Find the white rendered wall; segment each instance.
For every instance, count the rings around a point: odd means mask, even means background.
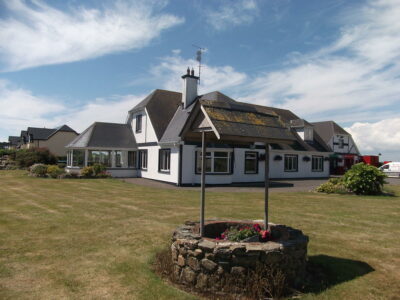
[[[149,118],[146,110],[142,110],[144,111],[137,112],[132,114],[130,118],[131,120],[131,124],[132,128],[136,141],[138,144],[142,143],[157,142],[157,138],[153,127],[150,118]],[[141,132],[136,132],[136,116],[138,115],[142,115],[142,128]]]
[[[139,147],[138,150],[147,150],[148,155],[147,170],[138,170],[138,176],[140,177],[162,181],[173,183],[178,183],[179,154],[179,147],[163,147],[163,149],[171,149],[170,164],[170,172],[168,173],[161,172],[158,170],[159,162],[159,152],[160,146],[147,146],[145,147]]]

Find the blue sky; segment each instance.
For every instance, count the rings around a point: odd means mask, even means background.
[[[0,140],[6,140],[9,135],[18,135],[20,130],[28,126],[53,127],[66,123],[80,132],[95,121],[124,122],[128,110],[155,88],[160,88],[181,91],[181,76],[187,66],[196,67],[194,44],[205,47],[200,93],[219,90],[238,100],[290,109],[309,121],[334,120],[350,131],[364,154],[382,153],[384,159],[400,160],[400,120],[399,114],[400,85],[400,0],[364,1],[263,0],[175,1],[44,1],[0,0]]]

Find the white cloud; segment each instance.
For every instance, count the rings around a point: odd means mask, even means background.
[[[115,52],[141,48],[147,46],[151,41],[159,36],[161,32],[171,27],[182,23],[183,19],[173,15],[157,12],[156,8],[164,2],[142,1],[129,2],[120,0],[109,6],[105,6],[101,9],[90,9],[82,7],[76,7],[67,12],[52,7],[39,0],[26,2],[22,0],[12,0],[3,2],[9,13],[9,17],[0,19],[0,40],[4,41],[0,48],[0,58],[3,65],[3,70],[17,70],[37,66],[70,62],[93,58]]]
[[[8,135],[19,135],[20,131],[25,129],[29,126],[34,127],[42,127],[53,128],[65,124],[67,124],[80,133],[91,124],[96,121],[123,123],[125,122],[128,111],[145,97],[141,95],[135,96],[136,95],[115,96],[108,99],[96,99],[85,104],[72,107],[62,103],[59,99],[54,99],[44,96],[33,95],[31,91],[14,86],[9,82],[4,80],[0,80],[0,112],[0,141],[8,139]]]
[[[238,1],[222,1],[218,9],[212,8],[205,11],[206,22],[210,25],[215,29],[220,31],[232,27],[238,26],[244,24],[249,24],[253,22],[258,13],[258,6],[256,0],[242,0]]]
[[[400,160],[400,118],[393,118],[391,119],[387,119],[372,123],[362,122],[364,123],[358,122],[354,123],[353,125],[346,129],[353,137],[358,146],[363,153],[375,153],[373,154],[381,153],[388,159]]]
[[[198,74],[198,62],[193,59],[185,59],[180,56],[169,56],[161,59],[161,63],[150,70],[154,80],[154,76],[161,83],[161,87],[168,90],[181,91],[182,89],[182,85],[181,76],[185,74],[187,67],[194,68],[197,76]],[[236,71],[232,66],[214,66],[203,64],[201,70],[201,83],[199,87],[199,94],[217,90],[223,90],[228,88],[233,89],[237,86],[242,84],[247,80],[247,74]]]
[[[352,122],[366,120],[369,112],[379,110],[390,110],[391,106],[398,104],[400,99],[400,17],[400,1],[396,0],[370,1],[366,6],[347,14],[339,39],[331,45],[313,53],[297,54],[292,62],[283,70],[258,75],[249,87],[246,97],[255,100],[261,104],[276,105],[291,109],[303,117],[315,120],[346,118],[357,115],[367,117],[361,120],[353,118]]]

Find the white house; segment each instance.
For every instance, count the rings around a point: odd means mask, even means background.
[[[333,121],[324,121],[322,122],[317,122],[311,123],[314,127],[315,132],[319,134],[326,144],[333,153],[331,156],[330,163],[331,173],[336,174],[343,174],[347,170],[354,164],[359,162],[362,160],[358,149],[351,135],[340,126]]]
[[[198,77],[188,71],[183,77],[183,93],[161,90],[155,90],[132,109],[128,113],[126,122],[122,124],[102,123],[94,123],[67,146],[68,152],[68,171],[78,170],[83,167],[97,162],[105,164],[114,177],[142,177],[182,185],[200,184],[201,160],[201,143],[198,137],[183,134],[187,126],[212,126],[217,135],[223,126],[225,136],[230,130],[236,136],[251,132],[251,136],[266,136],[278,142],[270,144],[270,155],[269,166],[271,178],[320,178],[329,176],[329,156],[332,152],[310,123],[300,118],[288,110],[255,105],[236,101],[217,91],[201,95],[197,93]],[[264,161],[265,147],[263,143],[255,140],[244,143],[235,141],[229,142],[229,138],[225,138],[224,142],[211,138],[207,144],[206,157],[207,184],[222,184],[260,182],[264,182]],[[283,138],[291,143],[281,143]]]

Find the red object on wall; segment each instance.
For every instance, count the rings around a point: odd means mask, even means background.
[[[379,165],[379,156],[373,155],[364,155],[363,157],[362,155],[362,160],[365,164],[372,165],[378,167]]]

